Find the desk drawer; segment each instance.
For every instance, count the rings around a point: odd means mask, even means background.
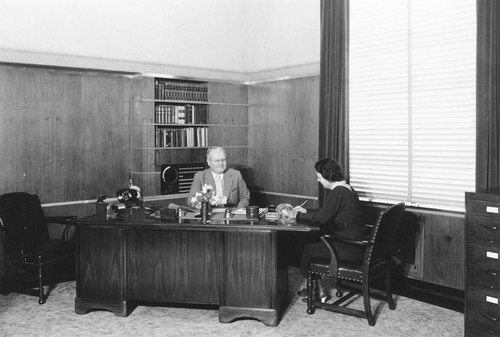
[[[466,314],[465,318],[467,323],[468,328],[474,329],[488,333],[495,336],[500,336],[500,292],[496,291],[490,291],[472,286],[467,286],[466,305]]]
[[[485,218],[469,217],[467,225],[467,236],[468,242],[475,242],[490,245],[496,245],[500,246],[500,219],[495,219],[495,221],[489,221]]]

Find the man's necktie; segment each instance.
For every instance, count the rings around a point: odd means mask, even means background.
[[[215,180],[216,184],[216,195],[221,196],[223,196],[223,177],[220,173],[220,175],[217,175]]]

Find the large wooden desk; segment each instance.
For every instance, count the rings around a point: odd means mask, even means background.
[[[255,318],[270,326],[278,325],[288,290],[287,253],[282,247],[283,232],[317,230],[305,224],[281,225],[263,219],[257,222],[235,221],[214,221],[210,224],[203,224],[197,221],[191,221],[165,223],[154,219],[144,219],[143,209],[129,209],[122,220],[106,220],[94,215],[79,220],[76,233],[77,243],[77,268],[75,310],[80,315],[95,309],[109,310],[119,316],[127,316],[131,310],[130,301],[215,305],[219,307],[219,322],[228,323],[238,318]]]

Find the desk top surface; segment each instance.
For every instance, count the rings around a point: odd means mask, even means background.
[[[135,228],[153,229],[176,230],[211,231],[277,231],[302,232],[319,231],[318,227],[306,221],[293,221],[286,223],[266,219],[265,214],[258,219],[247,219],[245,215],[239,214],[232,214],[230,218],[226,218],[225,213],[213,213],[210,217],[210,223],[202,223],[197,214],[188,212],[180,218],[158,218],[153,214],[142,207],[125,209],[118,218],[112,219],[106,219],[105,216],[96,214],[85,217],[78,220],[78,226],[117,226]]]

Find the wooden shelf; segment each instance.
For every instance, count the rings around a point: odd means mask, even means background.
[[[133,148],[130,149],[134,150],[185,150],[202,149],[206,149],[212,145],[208,145],[210,146],[196,147],[151,147]],[[248,145],[235,145],[233,146],[224,146],[224,148],[248,148]]]
[[[236,103],[211,102],[193,101],[187,101],[167,100],[145,99],[135,99],[137,100],[132,100],[132,102],[150,102],[161,103],[178,104],[182,104],[203,105],[212,105],[231,106],[235,106],[248,107],[248,104]]]
[[[160,195],[162,179],[159,169],[162,165],[199,163],[206,163],[206,149],[213,145],[223,146],[226,150],[227,158],[229,162],[242,166],[247,165],[249,124],[248,109],[248,90],[247,85],[216,82],[175,80],[181,87],[185,83],[193,85],[199,84],[206,87],[205,96],[177,96],[184,99],[180,99],[157,99],[162,92],[155,85],[165,79],[150,77],[142,76],[133,79],[132,109],[128,124],[130,135],[130,145],[128,149],[131,157],[130,173],[135,183],[143,189],[145,196]],[[190,119],[185,120],[190,122],[194,121],[199,123],[175,123],[170,119],[158,119],[158,114],[167,112],[159,109],[161,105],[183,106],[194,105],[201,114],[206,113],[206,118],[202,115],[196,115],[202,119]],[[185,135],[181,133],[180,138],[174,138],[182,129],[186,129],[188,139],[184,139]],[[187,145],[204,145],[190,146],[158,147],[158,145]],[[196,97],[204,100],[185,100],[189,97]],[[178,143],[172,143],[170,139],[175,139]],[[158,123],[158,121],[168,121],[168,123]],[[169,132],[168,136],[160,133]],[[165,81],[174,81],[169,78]],[[192,94],[196,95],[196,89]]]
[[[151,123],[132,123],[129,125],[134,126],[152,126],[173,127],[234,127],[247,127],[250,125],[246,124],[171,124]]]

